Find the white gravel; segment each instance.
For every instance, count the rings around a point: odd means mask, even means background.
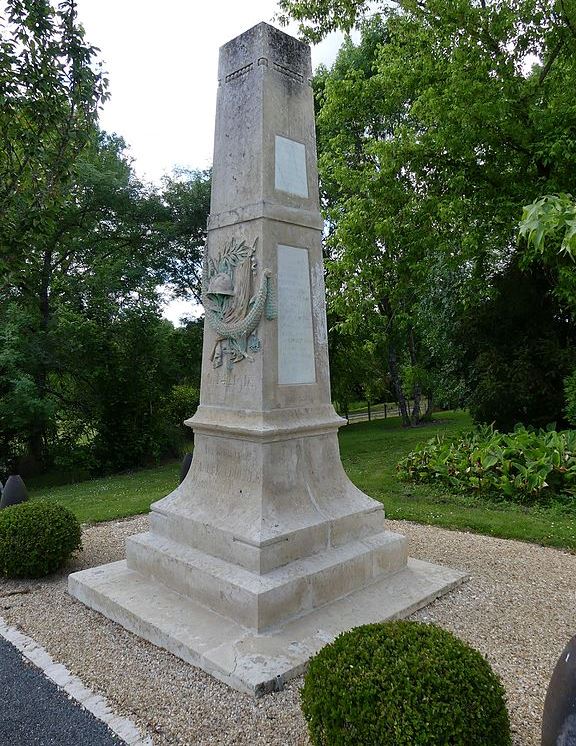
[[[229,688],[200,671],[122,629],[69,597],[66,591],[66,573],[44,581],[0,581],[0,616],[44,646],[56,661],[63,663],[89,687],[106,697],[118,713],[137,722],[158,746],[251,745],[303,746],[309,743],[299,705],[300,679],[293,680],[285,690],[256,701]],[[538,746],[543,702],[550,674],[567,640],[576,632],[576,555],[540,546],[389,520],[388,527],[409,536],[411,556],[466,570],[472,580],[412,617],[442,625],[483,652],[502,678],[508,694],[515,746]],[[86,527],[83,537],[84,549],[68,572],[123,558],[125,536],[147,530],[147,517]]]

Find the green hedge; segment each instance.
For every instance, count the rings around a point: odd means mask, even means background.
[[[11,578],[22,577],[41,577],[55,572],[62,568],[74,551],[81,547],[81,527],[73,513],[60,504],[44,501],[29,501],[24,503],[6,508],[0,511],[0,575]]]
[[[411,481],[441,484],[460,491],[483,493],[489,496],[497,496],[521,503],[545,503],[558,496],[566,496],[573,498],[576,494],[576,430],[556,431],[532,430],[519,426],[511,433],[502,433],[490,427],[481,427],[453,438],[438,436],[424,444],[398,463],[399,476]]]
[[[307,722],[311,741],[314,746],[444,746],[451,744],[462,746],[511,746],[509,720],[502,685],[483,656],[442,628],[413,622],[397,621],[359,627],[343,634],[319,652],[310,663],[301,694],[302,709]]]

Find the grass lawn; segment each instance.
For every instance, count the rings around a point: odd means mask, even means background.
[[[43,498],[59,502],[74,512],[80,522],[98,522],[135,515],[148,512],[150,504],[172,491],[178,485],[180,462],[171,462],[161,466],[57,487],[30,489],[31,498]]]
[[[576,551],[576,510],[571,514],[561,507],[541,508],[527,508],[509,503],[494,503],[471,496],[456,495],[427,486],[401,482],[396,477],[396,463],[418,444],[439,432],[456,432],[471,426],[469,415],[461,412],[449,412],[436,415],[434,424],[412,429],[402,429],[399,417],[349,425],[340,431],[341,456],[344,466],[351,479],[366,493],[383,502],[388,518],[402,519],[560,547]],[[159,467],[60,487],[32,490],[32,497],[43,497],[60,502],[71,509],[82,522],[103,521],[147,512],[151,503],[174,489],[178,481],[179,463],[173,462]]]
[[[472,496],[455,494],[430,486],[399,481],[396,475],[396,463],[420,442],[427,440],[440,432],[457,432],[472,426],[468,414],[461,412],[436,413],[434,423],[420,428],[403,429],[398,418],[349,425],[341,431],[340,437],[342,460],[346,470],[353,482],[368,494],[383,502],[388,518],[407,520],[507,538],[512,538],[576,551],[576,507],[570,515],[564,507],[528,508],[507,502],[492,502]]]

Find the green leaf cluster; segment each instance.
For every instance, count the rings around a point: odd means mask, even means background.
[[[462,491],[503,498],[523,504],[546,504],[559,497],[567,497],[572,505],[576,492],[576,430],[557,431],[535,430],[518,425],[512,433],[502,433],[489,426],[484,426],[452,438],[437,436],[413,451],[398,463],[399,476],[410,481],[438,484]]]
[[[0,576],[12,578],[23,577],[43,577],[58,571],[81,546],[81,528],[79,522],[71,511],[57,503],[39,500],[26,502],[3,509],[0,513]]]
[[[281,7],[317,38],[335,27],[347,31],[356,24],[362,35],[346,39],[331,70],[320,68],[315,77],[320,184],[327,229],[327,287],[330,312],[344,333],[357,339],[356,350],[370,344],[377,352],[382,377],[389,374],[396,398],[420,392],[450,405],[467,405],[474,394],[478,369],[487,367],[480,348],[474,358],[459,342],[460,334],[474,335],[465,325],[501,293],[496,279],[511,267],[542,274],[542,296],[576,297],[576,272],[569,256],[550,264],[516,241],[520,209],[545,194],[565,195],[573,191],[576,162],[576,114],[572,93],[576,85],[576,7],[571,0],[429,0],[365,3],[352,0],[283,0]],[[490,367],[489,386],[505,388],[508,369],[529,361],[535,346],[513,339],[528,352]],[[528,305],[518,309],[502,297],[501,316],[493,326],[494,336],[522,314],[518,329],[530,324],[533,309]],[[543,354],[537,364],[545,376],[564,366],[557,356]],[[574,344],[568,330],[554,345],[561,355]],[[513,407],[514,421],[522,420],[531,410],[522,403]],[[543,404],[552,419],[558,410],[555,399]],[[516,275],[522,284],[531,282],[527,272]],[[524,365],[522,380],[530,380],[530,365]],[[543,338],[557,336],[551,326]]]
[[[541,265],[552,278],[554,293],[566,311],[571,315],[572,319],[576,318],[576,204],[573,195],[566,193],[544,195],[524,208],[519,227],[519,239],[525,239],[525,246],[522,256],[522,266]]]
[[[302,709],[307,722],[311,741],[315,746],[417,746],[456,744],[471,746],[508,746],[512,743],[503,687],[488,663],[480,653],[441,628],[414,622],[395,621],[362,626],[345,633],[321,650],[311,661],[301,693]]]
[[[536,253],[544,254],[546,246],[546,238],[555,235],[561,239],[559,251],[576,260],[576,202],[570,194],[559,194],[557,195],[547,195],[524,207],[519,232],[520,236],[527,238],[527,243]]]
[[[0,267],[4,276],[15,277],[26,264],[26,250],[32,236],[43,233],[47,221],[57,221],[57,213],[71,180],[72,170],[79,155],[89,143],[96,126],[99,108],[107,96],[107,81],[97,57],[98,50],[87,42],[77,19],[75,0],[61,0],[56,4],[48,0],[5,0],[0,11]]]

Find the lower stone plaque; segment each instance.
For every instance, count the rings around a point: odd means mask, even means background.
[[[309,265],[308,249],[279,245],[278,250],[278,384],[307,384],[316,382]]]

